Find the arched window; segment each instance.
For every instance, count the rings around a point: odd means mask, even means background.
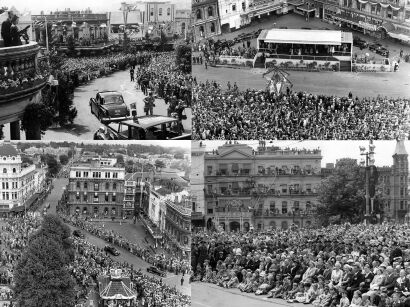
[[[214,7],[210,6],[208,8],[208,17],[212,17],[213,15],[213,8]]]
[[[171,12],[170,8],[167,8],[167,16],[170,16],[170,12]]]
[[[7,169],[5,168],[3,168],[3,173],[7,173]]]
[[[216,32],[215,31],[215,24],[213,23],[211,23],[211,27],[210,28],[212,33]]]
[[[200,9],[197,9],[196,14],[196,18],[198,19],[202,19],[202,14]]]
[[[159,16],[162,16],[162,8],[159,8]]]
[[[16,168],[13,168],[13,173],[16,173]]]
[[[150,12],[150,16],[154,16],[154,8],[151,8]]]

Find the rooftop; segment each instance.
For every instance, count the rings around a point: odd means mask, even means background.
[[[9,143],[3,142],[4,143],[0,143],[0,156],[17,156],[19,155],[17,150],[14,146]]]
[[[344,32],[336,30],[317,30],[295,29],[266,29],[261,32],[257,40],[264,40],[265,42],[278,43],[301,44],[331,45],[340,45],[343,43],[353,42],[353,38],[352,33],[348,32]]]

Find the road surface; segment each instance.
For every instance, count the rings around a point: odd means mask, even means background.
[[[143,98],[145,98],[141,90],[135,89],[135,82],[130,82],[129,71],[125,70],[111,74],[110,76],[104,77],[90,81],[88,84],[77,87],[74,93],[74,105],[77,109],[78,113],[73,125],[62,128],[61,127],[48,129],[42,139],[45,140],[64,140],[68,141],[83,140],[92,140],[94,134],[102,125],[95,116],[91,114],[89,104],[90,97],[95,97],[98,91],[107,90],[120,91],[124,98],[125,103],[128,105],[135,102],[137,103],[137,112],[138,116],[146,114],[143,111]],[[167,106],[162,99],[157,99],[155,102],[154,114],[167,115]],[[187,120],[183,120],[184,129],[191,131],[191,109],[186,109]],[[21,137],[24,137],[24,133],[22,133]],[[9,135],[7,132],[5,135]]]
[[[289,303],[281,299],[266,298],[266,295],[260,296],[255,296],[255,294],[242,293],[237,289],[228,289],[222,288],[213,284],[196,282],[192,284],[192,307],[250,307],[248,306],[261,307],[275,306],[282,307],[299,307],[306,306],[311,307],[311,304]]]
[[[61,200],[65,188],[68,184],[68,178],[57,178],[53,180],[53,186],[54,186],[50,193],[39,208],[38,211],[41,212],[48,202],[49,204],[50,202],[50,207],[47,211],[51,214],[56,214],[56,208],[59,200]]]

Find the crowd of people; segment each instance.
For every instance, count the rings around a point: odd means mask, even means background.
[[[115,261],[104,253],[104,251],[83,239],[75,238],[74,243],[75,247],[78,252],[73,264],[70,269],[78,284],[81,285],[82,290],[78,292],[78,299],[83,301],[89,288],[96,284],[98,276],[105,276],[109,275],[111,269],[122,269],[122,276],[130,278],[132,290],[137,294],[135,299],[130,306],[137,306],[150,307],[154,306],[165,307],[175,306],[176,307],[186,307],[190,306],[190,300],[189,296],[184,295],[174,288],[167,285],[160,279],[143,274],[141,269],[136,269],[127,263],[122,263]]]
[[[101,225],[93,223],[84,219],[65,215],[60,212],[60,217],[62,217],[64,221],[70,224],[86,231],[112,244],[125,249],[136,256],[153,265],[170,272],[188,274],[190,267],[189,262],[176,256],[165,255],[162,253],[155,253],[147,246],[146,246],[131,242],[113,230],[107,229]]]
[[[323,95],[316,95],[304,92],[294,92],[288,88],[285,93],[277,94],[269,89],[263,90],[248,89],[242,92],[236,87],[229,84],[227,89],[223,89],[221,85],[215,82],[198,82],[194,79],[193,94],[193,135],[194,139],[294,139],[337,139],[341,140],[354,139],[393,139],[409,132],[409,119],[410,103],[408,99],[378,97],[354,98],[351,92],[347,97],[342,97]]]
[[[266,295],[267,299],[271,298],[282,299],[290,303],[295,302],[310,304],[316,307],[345,307],[352,306],[403,307],[410,306],[410,228],[406,225],[384,224],[376,225],[352,224],[334,225],[317,229],[301,229],[294,227],[286,230],[276,229],[244,233],[209,232],[201,231],[193,235],[193,243],[191,264],[194,269],[193,281],[211,283],[226,288],[236,288],[240,291],[257,295]]]
[[[192,96],[191,98],[192,88],[192,78],[190,74],[187,74],[179,70],[176,65],[175,56],[175,52],[173,52],[159,54],[152,58],[150,62],[137,68],[135,78],[137,88],[141,89],[144,94],[147,95],[152,92],[154,96],[164,99],[165,103],[169,105],[168,110],[168,116],[174,115],[181,120],[183,117],[184,109],[191,106]]]

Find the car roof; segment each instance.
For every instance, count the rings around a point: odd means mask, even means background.
[[[146,129],[150,127],[157,126],[157,125],[171,123],[177,121],[177,119],[173,117],[169,117],[160,115],[154,115],[150,116],[142,116],[137,118],[138,122],[135,121],[131,119],[132,120],[127,120],[120,122],[122,123],[129,126],[140,127]]]
[[[114,91],[101,91],[103,92],[98,92],[99,95],[104,98],[106,96],[110,96],[116,94],[114,95],[119,95],[123,96],[122,95],[120,92]]]

